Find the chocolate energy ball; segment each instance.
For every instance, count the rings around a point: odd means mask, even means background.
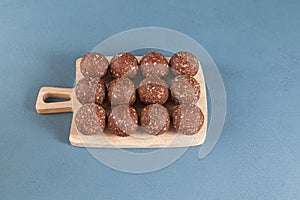
[[[75,116],[75,123],[77,128],[82,134],[87,135],[94,135],[98,133],[102,133],[105,127],[105,123],[106,115],[104,108],[98,105],[94,104],[86,104],[81,107],[77,112]]]
[[[91,77],[100,78],[104,77],[107,73],[108,71],[108,67],[109,63],[105,56],[102,55],[102,54],[94,52],[90,52],[83,56],[83,57],[80,64],[80,69],[82,74],[87,77]]]
[[[163,133],[169,129],[170,122],[170,118],[168,110],[163,106],[159,104],[150,104],[143,109],[141,113],[140,119],[141,125],[147,133],[154,135],[158,135]]]
[[[116,135],[123,137],[131,135],[135,133],[137,129],[138,125],[138,115],[135,109],[134,108],[127,105],[119,105],[117,106],[112,108],[112,110],[109,115],[108,120],[108,126],[113,132]]]
[[[142,58],[140,62],[140,69],[143,76],[154,76],[163,77],[167,76],[169,71],[168,62],[165,57],[161,54],[157,52],[151,52],[142,57]]]
[[[170,88],[171,92],[171,100],[176,104],[192,104],[197,102],[200,97],[200,85],[193,77],[185,75],[179,75],[174,78],[171,82]]]
[[[102,104],[105,99],[105,85],[103,81],[99,79],[91,78],[87,78],[87,77],[82,79],[76,84],[75,93],[78,100],[81,104],[86,104],[91,103]]]
[[[110,72],[112,76],[112,77],[117,78],[121,78],[119,77],[125,76],[130,78],[134,78],[137,74],[138,68],[138,62],[134,55],[124,52],[126,53],[120,53],[114,56],[111,61],[110,68]]]
[[[173,55],[170,60],[170,65],[172,72],[176,75],[180,74],[183,75],[188,75],[193,76],[197,74],[199,67],[199,63],[197,59],[192,53],[183,51],[182,52],[178,52]]]
[[[159,104],[163,104],[167,101],[168,97],[168,88],[167,83],[163,80],[155,76],[149,76],[140,82],[138,90],[138,92],[141,102],[143,102],[145,104],[153,104],[157,103]]]
[[[116,79],[115,79],[111,82],[110,83],[108,87],[108,98],[112,105],[116,105],[125,104],[133,105],[136,99],[136,95],[135,86],[133,82],[129,79],[125,77],[120,78]]]
[[[192,105],[184,104],[176,107],[172,114],[172,119],[174,126],[175,130],[182,133],[186,135],[191,135],[195,134],[200,130],[203,125],[204,121],[204,116],[200,108],[195,105],[191,104]]]

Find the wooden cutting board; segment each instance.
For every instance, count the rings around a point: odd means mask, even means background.
[[[204,117],[204,122],[203,126],[198,133],[190,136],[175,132],[175,131],[171,123],[170,130],[161,135],[156,136],[147,134],[139,127],[136,134],[134,136],[122,137],[117,136],[111,133],[111,132],[107,127],[104,131],[104,133],[100,133],[96,135],[87,136],[79,132],[76,127],[74,118],[76,113],[82,105],[77,101],[74,88],[42,87],[39,92],[36,104],[36,111],[41,114],[55,113],[70,112],[74,113],[70,130],[70,134],[69,138],[71,145],[81,147],[110,148],[160,148],[179,147],[194,146],[202,144],[204,142],[206,135],[208,117],[207,112],[207,100],[205,82],[201,65],[200,66],[199,70],[194,78],[200,83],[200,87],[201,93],[200,98],[197,103],[197,106],[202,110]],[[80,66],[81,58],[76,60],[76,84],[83,76],[80,71]],[[45,100],[50,97],[70,99],[67,101],[46,103]],[[103,104],[106,110],[111,106]],[[107,59],[110,61],[113,57],[108,55]],[[143,57],[137,56],[138,62]]]

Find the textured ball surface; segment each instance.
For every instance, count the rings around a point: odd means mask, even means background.
[[[140,69],[143,76],[154,76],[163,77],[167,76],[169,71],[168,62],[166,58],[161,54],[157,52],[151,52],[142,57],[142,58],[140,62]]]
[[[204,116],[201,110],[198,106],[194,105],[183,104],[176,107],[172,114],[172,119],[175,130],[182,133],[183,134],[187,135],[191,135],[195,134],[200,130],[203,125],[204,121]]]
[[[87,135],[94,135],[98,133],[102,133],[105,127],[105,123],[106,115],[104,108],[98,105],[94,104],[86,104],[81,107],[77,112],[75,116],[75,123],[77,128],[82,134]]]
[[[86,77],[102,78],[103,77],[107,74],[108,70],[108,67],[109,63],[105,56],[99,53],[93,52],[91,52],[84,55],[81,61],[80,66],[81,73]]]
[[[170,118],[168,110],[163,106],[159,104],[151,104],[147,106],[142,110],[140,119],[141,127],[148,133],[154,135],[158,135],[163,133],[169,129],[170,123]]]
[[[170,60],[170,65],[172,72],[176,75],[188,75],[193,76],[197,74],[199,67],[199,63],[197,59],[193,54],[189,52],[181,51],[182,52],[178,52],[173,55]]]
[[[124,53],[120,53],[114,56],[111,61],[110,68],[110,72],[113,78],[120,78],[123,76],[131,78],[133,78],[137,75],[138,67],[138,62],[134,55],[126,52]]]
[[[132,105],[135,103],[136,97],[135,85],[134,84],[130,79],[123,77],[122,78],[116,79],[115,79],[112,81],[110,83],[108,87],[108,96],[109,100],[113,106],[114,105],[127,104]]]
[[[138,125],[138,116],[136,111],[134,108],[127,105],[119,105],[117,106],[112,108],[112,110],[109,115],[108,120],[108,126],[112,131],[115,134],[122,137],[128,136],[133,134],[136,132]]]
[[[143,102],[145,104],[153,104],[157,103],[159,104],[163,104],[167,101],[169,93],[167,83],[163,80],[155,76],[149,76],[140,82],[138,90],[138,92],[141,102]]]
[[[171,92],[171,100],[176,104],[193,104],[197,102],[199,100],[200,96],[200,85],[193,77],[185,75],[179,75],[174,78],[171,82],[170,88]]]
[[[86,104],[93,103],[99,104],[99,105],[103,103],[105,99],[105,85],[102,80],[97,79],[93,78],[87,78],[87,77],[78,81],[78,82],[76,85],[75,92],[77,100],[82,104]]]

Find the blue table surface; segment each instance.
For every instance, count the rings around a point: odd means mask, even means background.
[[[211,1],[207,0],[195,1],[78,1],[46,1],[0,0],[0,7],[0,87],[1,95],[0,118],[0,199],[131,199],[252,199],[300,199],[300,50],[300,1],[261,0],[257,1],[243,0]],[[170,28],[187,34],[203,45],[216,62],[224,80],[228,102],[226,122],[221,138],[212,152],[203,160],[198,159],[199,147],[190,148],[181,158],[171,165],[157,172],[142,174],[129,174],[110,169],[93,158],[86,149],[69,146],[68,140],[69,130],[72,114],[39,115],[35,111],[35,102],[39,88],[44,85],[64,87],[73,87],[75,73],[74,61],[106,38],[116,33],[133,28],[145,26],[154,26]]]

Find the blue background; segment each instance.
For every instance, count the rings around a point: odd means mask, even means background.
[[[66,1],[0,0],[0,89],[1,93],[0,120],[0,199],[185,199],[300,199],[300,108],[299,104],[300,92],[300,1],[258,0],[252,1],[238,0],[218,1],[214,0],[184,1]],[[73,87],[75,72],[74,61],[109,36],[124,30],[145,26],[156,26],[170,28],[187,34],[202,44],[211,55],[218,66],[224,80],[228,99],[228,111],[225,125],[221,138],[211,154],[203,160],[198,159],[199,147],[190,148],[177,162],[157,172],[144,174],[127,174],[108,168],[97,161],[83,148],[76,148],[69,145],[68,137],[72,114],[39,115],[35,113],[35,101],[39,88],[44,85],[66,87]]]

